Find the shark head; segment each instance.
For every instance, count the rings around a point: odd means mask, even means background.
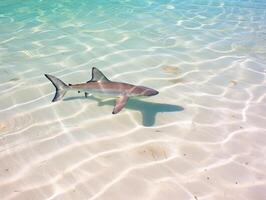
[[[156,90],[150,88],[146,88],[148,89],[144,90],[143,95],[149,97],[149,96],[153,96],[158,94],[160,93]]]
[[[147,97],[157,95],[159,92],[158,91],[151,88],[146,87],[142,86],[136,86],[132,88],[132,93],[136,95],[137,96],[142,96]]]

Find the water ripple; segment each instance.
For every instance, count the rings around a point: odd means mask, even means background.
[[[20,2],[15,1],[0,1],[0,161],[0,194],[2,199],[118,199],[175,199],[177,196],[182,199],[249,199],[264,200],[266,183],[265,164],[265,115],[266,49],[265,2],[261,0],[243,1],[235,1],[189,0],[160,2],[150,1],[120,1],[110,2],[103,0],[99,2],[50,0]],[[42,74],[48,73],[55,75],[67,83],[85,82],[91,79],[91,67],[96,67],[103,71],[109,79],[151,87],[159,91],[159,95],[145,99],[131,99],[123,110],[117,115],[112,115],[114,100],[102,100],[95,98],[85,98],[83,94],[69,92],[61,102],[51,103],[54,87]]]

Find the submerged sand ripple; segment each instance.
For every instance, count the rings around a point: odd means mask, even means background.
[[[42,1],[19,3],[1,1],[0,28],[0,126],[0,199],[19,200],[57,200],[100,200],[133,200],[137,199],[164,200],[172,199],[217,200],[237,199],[246,200],[264,200],[266,184],[265,161],[266,122],[265,111],[266,107],[265,82],[266,70],[265,25],[266,17],[265,12],[266,4],[261,1],[172,1],[167,3],[147,1],[135,2],[97,3],[82,1]],[[67,83],[75,83],[89,80],[91,75],[90,69],[94,66],[100,68],[110,79],[148,86],[161,91],[158,96],[140,100],[130,100],[124,110],[117,115],[111,115],[113,100],[101,101],[95,98],[85,99],[83,94],[69,93],[61,103],[50,103],[55,89],[42,74],[49,73],[59,77]]]

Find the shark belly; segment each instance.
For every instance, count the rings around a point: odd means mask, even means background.
[[[114,90],[102,89],[91,89],[87,90],[84,90],[84,92],[88,92],[86,93],[93,95],[94,97],[103,99],[106,98],[117,98],[115,97],[119,96],[123,94],[119,91]]]

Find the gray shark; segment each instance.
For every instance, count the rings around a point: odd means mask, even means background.
[[[116,102],[112,114],[115,114],[121,111],[125,106],[127,102],[130,97],[147,97],[157,95],[159,92],[153,89],[146,87],[142,86],[138,86],[126,83],[120,82],[114,82],[107,79],[105,75],[99,70],[93,66],[92,71],[92,78],[88,82],[77,84],[66,84],[62,81],[54,76],[46,74],[45,75],[52,83],[55,87],[56,91],[55,95],[52,101],[53,102],[59,101],[63,98],[67,91],[71,90],[75,90],[79,92],[85,92],[85,97],[92,95],[99,98],[116,98]]]

